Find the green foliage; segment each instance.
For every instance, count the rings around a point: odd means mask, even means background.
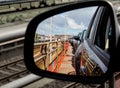
[[[26,11],[18,12],[6,14],[0,15],[0,25],[10,23],[19,22],[23,22],[27,20],[25,19],[31,19],[37,15],[41,13],[45,12],[51,9],[54,9],[52,8],[44,8],[42,9],[30,10]]]
[[[35,40],[36,40],[40,39],[40,37],[38,33],[36,33],[35,36]]]
[[[17,21],[21,22],[25,21],[27,19],[31,19],[38,14],[40,13],[38,12],[33,12],[35,11],[31,12],[23,12],[19,13],[11,14],[0,15],[0,25],[8,23],[10,23],[19,22]]]
[[[0,19],[0,24],[5,24],[6,22],[6,17],[2,16]]]

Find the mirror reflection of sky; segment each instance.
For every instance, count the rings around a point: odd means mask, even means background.
[[[46,36],[50,35],[50,32],[52,32],[52,35],[65,35],[63,34],[70,35],[76,35],[80,32],[81,32],[86,29],[88,29],[89,24],[91,19],[95,12],[97,8],[98,7],[90,7],[86,8],[78,9],[66,12],[56,15],[52,16],[53,17],[48,18],[39,24],[37,29],[36,32],[37,33],[41,35],[46,35]]]

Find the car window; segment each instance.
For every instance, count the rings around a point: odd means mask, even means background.
[[[93,36],[94,29],[96,29],[98,24],[99,19],[101,15],[100,15],[102,12],[103,7],[99,7],[96,11],[96,12],[93,17],[88,28],[89,30],[88,34],[87,35],[87,36],[89,39],[93,39],[94,34]]]
[[[105,12],[103,15],[103,17],[102,17],[100,22],[99,25],[98,29],[96,33],[95,41],[95,45],[99,47],[101,49],[108,53],[109,53],[110,37],[112,33],[112,28],[111,23],[110,16],[108,16],[108,12],[106,9]]]

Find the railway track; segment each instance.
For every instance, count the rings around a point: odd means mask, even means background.
[[[1,66],[0,67],[0,86],[12,81],[23,77],[29,74],[29,73],[24,64],[24,63],[23,59],[19,59],[21,60],[18,60],[5,64]]]
[[[0,37],[0,43],[1,41],[0,46],[0,86],[3,85],[4,85],[10,82],[20,78],[24,77],[29,74],[29,73],[25,66],[23,58],[23,54],[24,38],[23,36],[24,32],[24,28],[23,31],[19,31],[15,32],[14,29],[12,34],[12,32],[8,30],[1,32],[3,35],[3,36]],[[5,36],[4,35],[6,33],[8,33],[10,36],[9,37]],[[16,33],[18,34],[14,34],[14,32]]]
[[[109,80],[107,81],[103,84],[102,85],[100,84],[89,84],[85,85],[81,83],[73,82],[68,83],[64,86],[61,88],[119,88],[119,85],[118,84],[114,84],[114,87],[112,87],[111,82]],[[119,80],[120,80],[120,72],[118,72],[114,74],[114,78],[115,80],[114,79],[115,82]],[[43,88],[44,88],[44,87],[43,86]]]

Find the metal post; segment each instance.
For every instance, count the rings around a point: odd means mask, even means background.
[[[53,52],[52,47],[52,38],[53,40],[52,36],[53,24],[53,17],[51,17],[51,22],[50,26],[51,24],[50,35],[50,64],[52,61],[52,50]],[[54,68],[54,61],[52,64],[52,68]]]
[[[50,27],[51,25],[50,34],[50,64],[52,61],[52,33],[53,25],[53,21],[52,23],[53,18],[51,16],[51,23]]]
[[[56,48],[57,53],[56,51],[57,55],[57,65],[58,63],[58,42],[59,44],[58,40],[58,38],[56,44],[57,50]],[[57,73],[58,71],[58,66],[56,67],[57,69]]]
[[[66,30],[65,28],[64,30],[64,53],[66,53],[65,49],[66,51],[65,47],[66,49],[66,39],[67,41],[66,36]],[[67,28],[67,17],[65,16],[66,21],[65,26],[66,29]]]

